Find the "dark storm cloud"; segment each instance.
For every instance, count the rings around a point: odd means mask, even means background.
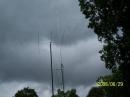
[[[55,78],[55,82],[57,85],[59,84],[56,69],[60,67],[60,63],[59,50],[61,43],[61,38],[63,39],[62,43],[65,43],[62,45],[63,53],[63,59],[65,70],[65,83],[69,85],[76,85],[74,86],[83,85],[88,85],[93,84],[96,79],[101,74],[106,72],[102,62],[100,61],[98,53],[99,48],[101,47],[97,41],[95,36],[93,36],[92,32],[91,34],[92,30],[86,28],[86,21],[81,13],[78,5],[78,1],[72,0],[56,0],[58,1],[52,0],[0,0],[0,82],[19,81],[33,81],[42,83],[42,82],[46,83],[50,82],[50,67],[49,46],[50,36],[50,32],[52,32],[52,39],[57,42],[54,44],[53,53],[54,68]],[[39,33],[39,48],[38,45],[38,31]]]
[[[13,44],[5,46],[3,51],[7,51],[6,52],[2,52],[4,57],[1,58],[0,64],[0,75],[1,81],[7,82],[12,81],[16,81],[14,80],[21,81],[34,81],[42,83],[50,83],[50,64],[49,49],[49,45],[48,43],[40,46],[40,52],[38,48],[35,44],[33,44],[17,45]],[[100,60],[98,53],[100,46],[96,40],[95,36],[94,38],[90,39],[89,39],[86,41],[82,41],[76,44],[77,45],[66,46],[68,47],[64,46],[62,47],[63,61],[65,69],[65,81],[66,85],[76,86],[81,85],[89,85],[94,83],[98,76],[102,75],[102,73],[106,73],[106,69],[104,68],[103,64]],[[55,85],[60,85],[60,75],[59,71],[56,71],[56,69],[60,68],[60,61],[59,48],[57,45],[53,45],[53,60]]]
[[[94,38],[92,38],[86,41],[83,41],[74,46],[69,46],[69,47],[65,49],[63,47],[63,55],[65,67],[66,83],[70,85],[90,85],[96,81],[98,77],[103,75],[104,74],[108,74],[108,72],[105,68],[104,63],[100,61],[100,54],[99,56],[98,52],[101,48],[101,45],[97,40],[95,36]]]
[[[14,44],[10,44],[12,45],[7,45],[2,49],[4,49],[2,53],[3,53],[3,56],[1,57],[0,64],[0,68],[1,80],[5,81],[20,80],[18,81],[23,80],[39,80],[37,81],[49,80],[49,74],[48,69],[49,71],[48,64],[49,66],[48,62],[49,56],[48,58],[48,54],[45,49],[44,52],[43,50],[44,54],[43,56],[38,55],[38,51],[35,51],[38,49],[34,46],[36,45],[30,44],[24,45],[20,46],[22,45],[17,46]]]
[[[87,34],[85,28],[86,30],[86,25],[84,21],[85,21],[83,15],[81,15],[80,10],[78,6],[78,2],[77,1],[69,0],[56,0],[58,1],[50,0],[0,0],[0,25],[0,43],[8,41],[17,42],[21,43],[30,42],[34,41],[37,37],[37,32],[41,33],[40,34],[40,38],[42,39],[46,38],[50,38],[50,34],[52,31],[53,40],[55,40],[58,44],[60,39],[64,32],[64,43],[72,43],[84,38],[85,38],[91,35],[92,34]],[[92,30],[87,30],[90,31]]]

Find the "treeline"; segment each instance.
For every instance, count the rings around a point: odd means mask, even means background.
[[[34,89],[32,89],[28,87],[24,88],[20,90],[16,91],[18,92],[12,97],[39,97]],[[64,92],[59,89],[58,88],[57,93],[52,97],[79,97],[76,93],[76,89],[72,89],[65,92]]]

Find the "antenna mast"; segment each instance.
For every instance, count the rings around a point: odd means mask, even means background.
[[[52,85],[52,97],[54,96],[54,87],[53,76],[53,72],[52,59],[52,42],[50,40],[50,54],[51,66],[51,73]]]
[[[60,46],[60,51],[61,63],[61,68],[62,80],[62,87],[64,93],[64,68],[62,60],[62,55],[61,48]]]
[[[62,58],[61,49],[60,47],[60,53],[61,61],[61,65],[60,69],[56,69],[56,70],[60,70],[61,71],[61,75],[62,87],[63,93],[64,91],[64,67],[62,62]]]
[[[61,67],[62,79],[62,87],[64,93],[64,67],[62,63],[61,62]]]

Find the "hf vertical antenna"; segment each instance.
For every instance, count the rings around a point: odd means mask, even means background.
[[[52,86],[52,97],[54,97],[54,88],[53,75],[53,71],[52,58],[52,39],[50,42],[50,55],[51,67],[51,74]]]
[[[60,53],[61,61],[61,65],[60,69],[56,69],[61,71],[61,75],[62,87],[63,93],[65,89],[64,88],[64,67],[62,62],[62,58],[61,49],[60,47]]]
[[[60,51],[61,63],[61,68],[62,80],[62,87],[64,93],[64,68],[62,60],[62,55],[61,48],[60,46]]]
[[[64,67],[62,63],[61,62],[61,67],[62,79],[62,87],[64,93]]]
[[[40,42],[39,31],[38,34],[38,52],[40,55]]]

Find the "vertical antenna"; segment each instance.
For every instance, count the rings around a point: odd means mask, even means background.
[[[62,57],[61,46],[60,48],[60,61],[62,65]]]
[[[62,60],[63,62],[62,55],[62,46],[64,34],[62,32],[61,38],[60,42],[61,40],[60,44],[61,42],[60,51],[60,56],[61,66],[60,71],[61,69],[61,75],[62,87],[63,93],[64,91],[64,68],[63,64]],[[64,96],[65,96],[65,95],[64,94]]]
[[[64,91],[64,67],[62,63],[61,62],[61,66],[60,69],[56,69],[56,70],[60,70],[61,71],[61,75],[62,87],[63,93]]]
[[[54,90],[53,77],[53,72],[52,59],[52,40],[50,42],[50,54],[51,66],[51,74],[52,86],[52,97],[54,96]],[[52,38],[52,36],[50,37]],[[52,33],[51,32],[51,34],[52,34]]]
[[[60,51],[61,61],[61,67],[62,79],[63,91],[64,92],[65,91],[64,78],[64,67],[63,63],[62,59],[63,61],[62,56],[62,49],[61,51],[62,46],[61,44]],[[62,33],[61,43],[62,45],[63,41],[64,37],[64,33]],[[65,96],[65,95],[64,94],[64,96]]]
[[[62,60],[62,56],[61,47],[60,48],[60,55],[61,67],[59,70],[61,71],[61,75],[62,87],[63,93],[64,91],[64,68]]]
[[[39,35],[39,31],[38,33],[38,52],[40,55],[40,48],[39,41],[40,43]]]
[[[61,67],[62,79],[62,87],[64,93],[64,67],[62,63],[61,62]]]

